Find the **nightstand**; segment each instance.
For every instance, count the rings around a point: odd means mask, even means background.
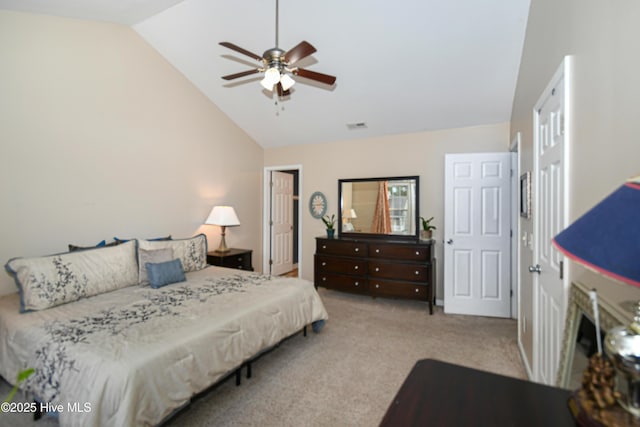
[[[234,248],[230,248],[229,252],[220,253],[222,252],[213,251],[207,253],[207,263],[215,266],[239,269],[249,271],[253,271],[252,262],[252,250]]]

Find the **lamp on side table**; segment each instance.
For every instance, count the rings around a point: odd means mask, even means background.
[[[233,207],[229,206],[214,206],[209,216],[205,222],[205,224],[212,225],[216,225],[221,227],[221,240],[217,252],[224,253],[229,252],[230,249],[227,247],[225,239],[226,227],[233,226],[239,226],[240,222]]]

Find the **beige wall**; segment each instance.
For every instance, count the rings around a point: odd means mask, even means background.
[[[308,197],[315,191],[322,191],[328,198],[328,212],[337,214],[338,200],[337,180],[341,178],[351,178],[420,175],[420,216],[434,216],[435,236],[438,242],[436,247],[438,282],[436,292],[439,299],[443,298],[442,277],[442,244],[444,188],[444,153],[500,152],[508,150],[509,123],[429,132],[311,145],[299,145],[265,150],[265,167],[296,164],[302,165],[302,186],[300,196],[300,205],[303,210],[301,231],[302,245],[302,269],[304,278],[313,280],[313,255],[315,251],[315,237],[325,234],[323,222],[312,218],[308,210]]]
[[[633,0],[619,0],[612,2],[593,0],[532,0],[522,60],[513,109],[510,133],[512,137],[518,132],[522,133],[523,151],[522,170],[531,170],[533,137],[532,108],[566,54],[574,57],[575,84],[573,136],[575,141],[571,149],[571,175],[570,218],[575,219],[616,188],[626,179],[640,173],[640,119],[640,73],[640,59],[638,55],[640,28],[637,24],[640,13],[640,2]],[[521,320],[526,317],[526,334],[521,324],[521,337],[528,362],[532,361],[533,343],[531,317],[533,300],[530,274],[526,271],[521,278]],[[521,268],[531,264],[532,252],[523,248]],[[524,220],[521,224],[525,231],[531,232],[533,220]]]
[[[219,243],[219,228],[202,225],[213,204],[226,203],[234,206],[243,225],[228,230],[227,242],[234,246],[254,249],[257,261],[261,258],[261,186],[263,150],[129,27],[37,15],[0,11],[0,199],[0,262],[16,256],[31,256],[65,251],[68,243],[88,245],[114,237],[150,237],[171,234],[175,237],[187,237],[204,230],[209,235],[211,248]],[[7,275],[0,275],[0,294],[14,291],[15,287]]]

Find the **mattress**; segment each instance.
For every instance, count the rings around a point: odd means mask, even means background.
[[[20,370],[31,367],[37,370],[23,386],[40,401],[50,403],[50,408],[62,408],[58,413],[60,426],[157,425],[174,410],[186,404],[194,394],[203,390],[249,359],[311,323],[329,318],[313,283],[301,279],[270,277],[254,273],[211,266],[199,271],[187,273],[187,281],[155,289],[148,287],[133,286],[44,310],[20,314],[18,294],[0,297],[0,374],[11,383]]]

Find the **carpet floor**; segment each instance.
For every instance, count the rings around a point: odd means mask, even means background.
[[[167,421],[166,426],[374,426],[378,425],[397,391],[417,359],[432,358],[518,378],[527,378],[516,343],[517,326],[515,320],[444,314],[438,306],[431,317],[425,303],[401,300],[379,299],[336,292],[320,288],[320,293],[330,317],[322,331],[317,334],[310,332],[306,338],[298,333],[253,363],[252,379],[243,378],[238,388],[232,378],[197,397],[189,406]],[[58,425],[54,419],[46,419],[34,422],[26,415],[0,414],[0,425],[50,427]],[[6,396],[10,386],[1,380],[0,396]]]

